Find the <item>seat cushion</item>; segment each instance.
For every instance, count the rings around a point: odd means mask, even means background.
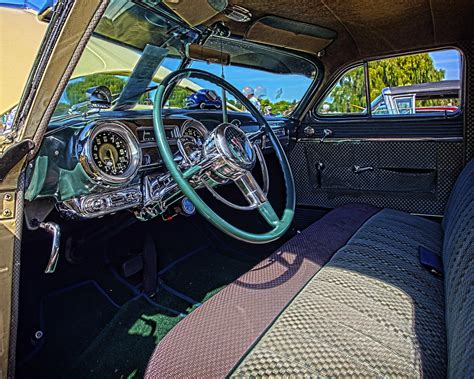
[[[377,213],[379,209],[369,205],[356,204],[344,206],[334,210],[286,243],[280,249],[202,305],[173,328],[156,348],[149,362],[146,374],[147,378],[168,377],[222,377],[226,376],[270,325],[305,285],[354,234],[370,217]]]
[[[321,376],[363,376],[444,377],[446,373],[446,344],[444,310],[443,281],[420,265],[418,255],[418,246],[423,246],[441,255],[443,234],[440,225],[434,222],[394,210],[383,210],[368,220],[350,240],[306,286],[247,355],[233,373],[234,377],[248,377],[298,375]]]

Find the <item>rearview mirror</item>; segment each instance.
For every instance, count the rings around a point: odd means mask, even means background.
[[[104,109],[110,109],[112,101],[112,96],[111,92],[109,88],[105,86],[98,86],[90,88],[86,91],[86,96],[89,103],[89,108]]]
[[[222,65],[230,65],[230,54],[217,50],[200,45],[192,43],[186,45],[186,57],[190,59],[204,61],[210,63],[216,63]]]

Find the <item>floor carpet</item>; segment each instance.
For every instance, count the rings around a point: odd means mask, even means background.
[[[88,281],[80,285],[48,295],[42,303],[42,321],[45,335],[34,351],[17,370],[18,377],[79,378],[135,378],[142,377],[148,361],[157,343],[187,314],[254,266],[255,260],[231,251],[221,252],[205,247],[171,263],[160,271],[158,292],[151,300],[143,295],[138,295],[140,288],[128,283],[115,272],[111,277],[120,282],[113,287],[127,287],[129,292],[135,293],[135,297],[123,304],[117,304],[110,295],[116,295],[115,291],[105,290],[94,281]]]
[[[175,265],[168,271],[161,275],[161,278],[166,285],[198,302],[202,303],[218,292],[254,266],[255,262],[251,260],[240,257],[233,253],[217,252],[211,249],[203,249]],[[189,313],[194,307],[187,310]]]
[[[80,356],[72,369],[64,376],[70,378],[124,378],[133,377],[138,378],[143,376],[146,365],[156,345],[166,334],[169,330],[181,320],[182,316],[166,311],[147,301],[144,296],[130,301],[124,305],[99,336]]]
[[[41,330],[43,337],[35,340],[36,346],[25,360],[24,365],[20,362],[17,372],[17,378],[29,378],[33,376],[37,378],[56,378],[61,376],[62,372],[72,364],[74,358],[86,348],[110,321],[120,308],[110,300],[96,283],[91,280],[72,287],[52,293],[44,298],[41,303]]]

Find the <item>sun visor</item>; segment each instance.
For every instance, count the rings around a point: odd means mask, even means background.
[[[181,18],[190,25],[194,26],[202,24],[218,14],[225,10],[228,4],[228,0],[162,0],[162,3],[169,8]]]
[[[336,32],[329,29],[318,26],[275,16],[265,16],[253,23],[247,32],[245,38],[252,41],[310,53],[314,54],[322,50],[332,43],[337,36]]]

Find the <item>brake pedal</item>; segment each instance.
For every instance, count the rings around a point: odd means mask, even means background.
[[[144,264],[142,254],[135,256],[122,263],[121,268],[121,272],[123,277],[128,278],[138,273],[143,270]]]

